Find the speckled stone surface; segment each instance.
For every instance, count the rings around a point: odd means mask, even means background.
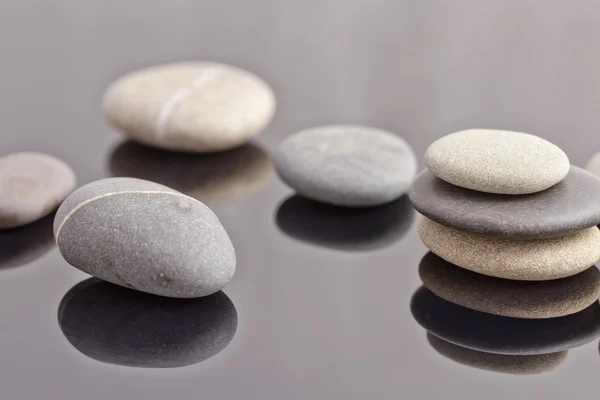
[[[359,208],[348,208],[329,205],[310,200],[298,195],[293,195],[286,199],[278,208],[276,214],[276,222],[278,226],[284,233],[301,241],[326,247],[348,251],[365,251],[378,249],[386,247],[400,240],[412,226],[416,214],[406,196],[379,207]]]
[[[592,227],[567,236],[556,238],[524,241],[483,236],[449,228],[423,217],[419,220],[419,235],[426,247],[445,260],[460,267],[482,274],[501,278],[517,280],[539,281],[563,278],[577,274],[592,266],[600,257],[600,229]]]
[[[79,283],[67,293],[61,302],[58,313],[59,326],[69,342],[78,350],[90,358],[107,363],[126,366],[150,368],[173,368],[196,364],[214,356],[225,348],[235,336],[238,320],[236,309],[230,299],[222,291],[200,299],[169,299],[134,291],[92,278]]]
[[[492,236],[519,239],[537,239],[563,236],[580,230],[600,224],[600,179],[580,168],[572,166],[566,178],[556,185],[542,192],[520,196],[496,195],[464,189],[447,183],[437,178],[430,172],[426,170],[420,173],[411,186],[409,193],[410,200],[417,211],[435,221],[452,228]]]
[[[358,126],[324,126],[298,132],[285,139],[278,148],[274,157],[275,169],[282,180],[301,195],[320,202],[341,206],[358,207],[381,205],[398,198],[406,193],[416,173],[416,158],[410,146],[405,140],[394,134],[374,128]]]
[[[453,303],[472,309],[497,315],[524,318],[550,318],[563,316],[579,312],[598,300],[600,296],[600,272],[594,265],[580,273],[570,277],[546,281],[519,281],[496,278],[472,272],[449,263],[429,251],[420,262],[419,274],[425,286],[438,296]]]
[[[433,348],[441,355],[460,364],[479,369],[489,371],[517,375],[531,375],[538,374],[550,371],[554,369],[564,362],[568,353],[567,351],[556,352],[547,354],[527,355],[509,355],[488,353],[470,349],[453,344],[428,333],[427,339]]]
[[[210,209],[198,201],[167,187],[151,182],[130,178],[110,178],[90,183],[80,188],[67,198],[57,212],[54,222],[54,235],[60,251],[67,262],[79,269],[101,279],[120,285],[163,296],[186,298],[206,296],[223,288],[231,279],[235,270],[235,253],[232,243],[218,219]]]
[[[275,97],[269,86],[261,79],[249,72],[232,66],[210,62],[188,62],[157,66],[129,73],[116,81],[106,91],[103,102],[104,111],[109,121],[129,138],[158,148],[196,152],[214,152],[238,147],[262,131],[270,122],[275,112]]]
[[[600,177],[600,153],[597,153],[591,158],[586,166],[586,169],[590,172],[596,176]]]
[[[555,145],[537,136],[518,132],[484,129],[471,129],[447,135],[437,140],[430,145],[425,154],[426,165],[436,176],[456,186],[489,193],[506,194],[527,194],[542,191],[560,182],[569,172],[569,160],[565,153]]]
[[[53,225],[54,213],[53,213],[39,220],[21,227],[10,229],[0,230],[0,270],[27,265],[48,253],[55,247],[55,243],[53,235]]]
[[[260,147],[250,144],[231,150],[208,154],[195,154],[176,152],[171,152],[144,146],[131,141],[126,141],[117,146],[111,154],[109,164],[112,175],[116,177],[130,177],[148,180],[168,186],[207,204],[216,204],[238,200],[259,190],[268,180],[272,175],[273,167],[269,158]]]
[[[498,316],[466,308],[447,301],[437,296],[423,286],[413,294],[410,306],[411,312],[416,321],[426,330],[434,335],[454,344],[479,351],[498,354],[521,355],[544,354],[568,350],[590,342],[600,337],[600,304],[596,302],[582,311],[563,317],[543,319],[527,319]]]
[[[49,214],[56,209],[67,196],[76,188],[76,178],[72,169],[61,160],[53,156],[41,153],[31,152],[22,152],[8,155],[0,158],[0,217],[0,229],[18,227],[35,221]]]

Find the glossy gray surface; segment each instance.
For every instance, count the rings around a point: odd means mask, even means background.
[[[277,0],[229,1],[174,0],[169,2],[147,1],[3,1],[0,14],[0,120],[2,152],[33,149],[60,156],[75,168],[80,184],[110,176],[110,153],[122,140],[106,123],[99,108],[104,87],[127,71],[158,63],[191,59],[212,59],[241,66],[262,76],[275,88],[279,106],[275,120],[255,143],[270,154],[282,138],[302,128],[332,123],[366,124],[399,133],[410,142],[420,160],[429,143],[449,132],[474,127],[489,127],[529,132],[545,137],[565,150],[573,164],[583,166],[600,147],[600,90],[599,4],[592,0],[569,2],[563,0],[449,1],[313,0],[290,2]],[[25,266],[0,271],[0,349],[0,385],[3,399],[211,399],[257,399],[472,398],[505,399],[590,398],[598,394],[598,340],[570,351],[564,363],[552,371],[535,376],[515,377],[466,367],[440,356],[429,344],[424,330],[412,319],[408,302],[419,285],[418,264],[426,250],[417,237],[415,224],[401,240],[369,252],[340,251],[298,241],[281,232],[274,223],[277,208],[292,192],[273,176],[258,192],[213,207],[237,248],[238,268],[233,281],[223,290],[237,308],[238,327],[232,342],[217,355],[199,364],[177,369],[140,369],[116,366],[92,360],[71,346],[59,328],[57,314],[62,297],[77,283],[88,277],[65,262],[55,249]]]

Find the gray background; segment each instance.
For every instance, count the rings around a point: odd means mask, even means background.
[[[582,166],[599,149],[600,69],[600,4],[595,1],[543,0],[457,1],[309,0],[165,1],[7,0],[0,2],[0,125],[2,154],[18,150],[39,150],[60,156],[75,168],[80,184],[110,176],[107,159],[121,139],[104,121],[100,108],[101,93],[110,82],[130,70],[159,63],[195,59],[222,61],[249,69],[271,82],[278,99],[278,112],[271,126],[255,142],[269,153],[283,137],[299,129],[327,123],[360,123],[390,130],[408,139],[421,159],[429,142],[447,133],[469,127],[492,127],[525,131],[545,137],[564,149],[574,164]],[[87,276],[66,264],[56,250],[28,265],[0,272],[0,396],[4,399],[241,399],[490,398],[582,398],[597,395],[600,364],[597,341],[569,352],[566,362],[553,372],[531,377],[517,377],[487,372],[459,365],[437,354],[427,343],[425,333],[410,316],[409,300],[419,284],[416,266],[425,252],[413,228],[403,239],[383,249],[367,252],[344,252],[300,242],[282,234],[273,221],[277,207],[291,192],[273,176],[261,190],[237,200],[212,206],[232,238],[238,254],[238,272],[225,291],[237,308],[240,326],[231,344],[218,355],[202,363],[181,369],[151,370],[113,366],[88,359],[68,343],[57,324],[57,307],[67,290]]]

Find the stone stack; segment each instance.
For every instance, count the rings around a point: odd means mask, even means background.
[[[582,169],[571,166],[565,153],[552,143],[535,136],[518,132],[487,130],[467,130],[448,135],[434,142],[425,153],[427,169],[418,175],[409,191],[410,200],[417,211],[423,215],[419,225],[419,235],[431,252],[421,261],[420,272],[424,285],[413,297],[412,311],[416,319],[432,334],[457,345],[489,353],[529,355],[563,351],[594,339],[600,335],[599,311],[600,273],[594,265],[600,257],[600,193],[600,179]],[[494,326],[515,327],[514,333],[488,338]],[[544,335],[545,343],[540,344],[533,339]],[[470,331],[465,332],[467,320]]]

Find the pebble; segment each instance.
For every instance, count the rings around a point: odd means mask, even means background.
[[[11,154],[0,158],[0,205],[0,229],[12,228],[22,226],[40,219],[54,211],[61,203],[76,187],[76,178],[72,169],[60,159],[50,155],[33,152],[21,152]]]
[[[556,185],[542,192],[519,196],[503,196],[473,191],[452,185],[437,178],[430,172],[426,170],[419,174],[412,185],[409,194],[410,200],[417,211],[435,221],[452,228],[485,235],[516,239],[537,239],[564,236],[600,224],[600,179],[580,168],[572,166],[566,178]]]
[[[173,368],[195,364],[213,357],[225,348],[234,337],[238,322],[237,312],[231,300],[222,291],[199,299],[170,299],[137,292],[92,278],[76,284],[64,297],[60,304],[58,314],[59,326],[69,342],[78,350],[90,358],[106,363],[134,367],[157,368]]]
[[[282,142],[276,152],[274,159],[275,168],[281,179],[301,195],[320,202],[341,206],[356,207],[374,206],[384,204],[396,199],[406,193],[416,173],[416,158],[409,144],[397,135],[371,127],[341,125],[318,127],[298,132],[287,138]]]
[[[42,219],[18,228],[4,230],[0,230],[0,269],[6,269],[23,266],[31,263],[48,253],[55,247],[55,243],[53,235],[53,223],[54,215],[50,214]]]
[[[426,151],[425,160],[427,166],[438,178],[457,186],[482,192],[514,195],[535,193],[549,188],[561,181],[568,173],[570,164],[567,156],[559,147],[539,137],[524,133],[508,131],[483,129],[470,129],[447,135],[432,143]]]
[[[502,239],[470,233],[449,228],[424,217],[419,222],[419,235],[425,246],[438,256],[455,265],[482,274],[507,279],[533,281],[539,281],[563,278],[577,274],[592,266],[600,257],[600,230],[596,227],[591,227],[568,236],[558,238],[523,241],[508,239]]]
[[[366,251],[384,248],[400,240],[412,226],[415,213],[406,196],[379,207],[361,208],[342,208],[317,202],[294,194],[284,201],[279,207],[276,213],[276,223],[281,230],[288,235],[303,242],[309,243],[325,247],[347,251]]]
[[[274,169],[269,158],[261,148],[252,144],[247,144],[232,150],[208,154],[174,153],[141,145],[131,141],[126,141],[115,148],[110,157],[109,164],[112,175],[116,177],[132,177],[152,181],[170,187],[207,204],[218,204],[238,200],[254,193],[264,186],[271,176]]]
[[[110,178],[94,182],[80,188],[68,197],[58,210],[54,222],[54,235],[60,251],[66,261],[77,268],[98,278],[120,285],[146,292],[169,297],[188,298],[205,296],[217,292],[229,282],[234,274],[236,261],[234,248],[222,225],[212,211],[202,203],[165,186],[133,178]]]
[[[496,315],[523,318],[550,318],[559,317],[579,312],[598,300],[600,296],[600,272],[594,265],[580,273],[570,277],[546,281],[518,281],[496,278],[476,273],[456,266],[430,252],[420,261],[419,274],[425,286],[441,298],[464,307]]]
[[[245,143],[258,134],[269,124],[275,112],[275,98],[271,89],[263,80],[249,72],[229,65],[209,62],[188,62],[157,66],[129,73],[116,81],[106,91],[103,101],[104,111],[109,121],[129,138],[148,145],[165,149],[195,152],[213,152],[235,148]]]
[[[525,355],[512,355],[496,354],[478,351],[459,346],[446,341],[428,333],[427,338],[431,346],[441,355],[460,364],[479,369],[489,371],[517,375],[533,375],[551,371],[563,363],[566,359],[568,351],[555,352],[547,354]]]
[[[600,153],[596,153],[590,160],[586,166],[586,169],[590,172],[596,176],[600,177]]]
[[[437,296],[424,287],[420,287],[412,297],[410,306],[413,317],[425,330],[442,339],[457,345],[479,351],[497,354],[522,355],[544,354],[568,350],[596,340],[600,335],[600,305],[597,301],[584,310],[577,313],[557,318],[532,319],[504,317],[469,309],[449,302]]]

